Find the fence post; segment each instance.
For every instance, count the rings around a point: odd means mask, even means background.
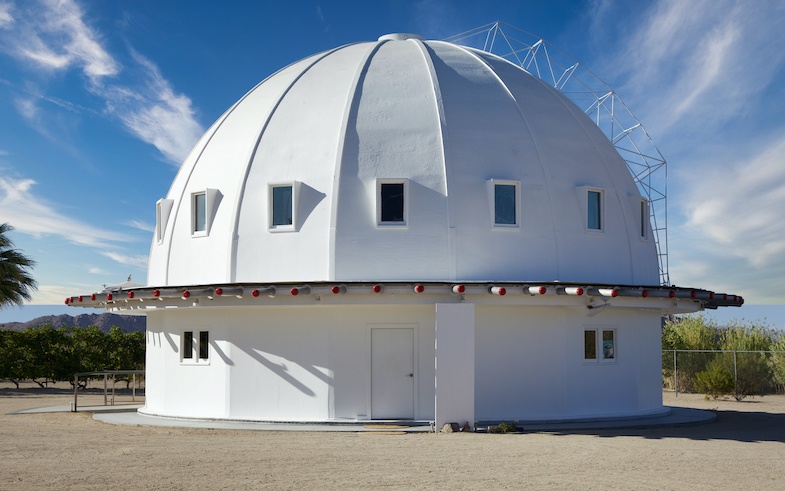
[[[78,384],[79,376],[77,372],[74,377],[74,397],[73,408],[73,412],[77,412],[77,406],[78,388]]]
[[[737,365],[737,351],[735,350],[733,351],[734,361],[734,397],[738,399],[738,386]]]
[[[674,371],[673,369],[674,377],[674,388],[676,397],[678,397],[678,393],[677,374],[677,350],[673,349],[673,361]]]

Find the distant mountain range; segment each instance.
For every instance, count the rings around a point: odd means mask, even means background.
[[[98,327],[101,331],[106,332],[112,327],[115,326],[126,332],[139,331],[145,330],[146,326],[146,316],[126,316],[109,313],[102,313],[100,314],[84,314],[73,316],[67,314],[42,316],[26,322],[12,322],[0,323],[0,329],[23,330],[29,327],[34,327],[42,325],[49,324],[54,328],[76,326],[84,327],[93,326]]]

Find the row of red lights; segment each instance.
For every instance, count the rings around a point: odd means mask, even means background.
[[[507,288],[494,286],[487,289],[490,294],[504,296],[507,292]],[[290,289],[291,296],[297,296],[302,292],[307,295],[310,291],[310,287],[294,287]],[[580,296],[586,292],[582,287],[569,287],[564,289],[568,294]],[[331,293],[336,294],[346,293],[346,287],[342,285],[335,285],[330,288]],[[727,301],[731,298],[733,302],[743,302],[743,298],[735,295],[722,294],[722,300]],[[65,305],[83,301],[83,296],[65,298]],[[465,293],[465,285],[459,284],[452,287],[452,292],[458,294]],[[380,284],[374,284],[371,289],[373,293],[383,293],[384,287]],[[606,296],[617,297],[621,292],[616,288],[608,290]],[[413,289],[415,293],[424,293],[425,287],[421,284],[416,284]],[[536,291],[543,295],[548,292],[548,288],[544,286],[539,286]],[[252,297],[258,297],[262,293],[258,288],[251,291]],[[181,296],[186,299],[191,296],[191,292],[187,289],[182,292]],[[152,291],[153,297],[160,298],[161,292],[158,288]],[[217,296],[223,295],[223,288],[217,287],[214,291]],[[649,290],[643,289],[640,296],[646,299],[649,295]],[[114,295],[109,292],[105,297],[106,301],[114,301]],[[667,293],[669,298],[676,298],[676,290],[671,290]],[[698,291],[692,290],[689,297],[694,299],[698,297]],[[131,291],[126,294],[129,299],[135,298],[135,292]],[[709,300],[715,300],[715,292],[709,292]],[[94,302],[97,298],[97,294],[91,294],[89,298]],[[534,292],[534,286],[528,290]]]

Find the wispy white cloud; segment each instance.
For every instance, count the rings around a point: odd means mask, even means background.
[[[142,90],[131,90],[127,87],[121,86],[108,87],[99,93],[106,99],[109,112],[118,118],[134,134],[142,140],[154,145],[170,162],[179,165],[204,130],[196,119],[191,100],[187,97],[174,91],[170,84],[161,74],[156,65],[141,55],[132,51],[133,58],[142,70],[145,80]]]
[[[731,0],[659,0],[632,21],[633,27],[626,36],[615,41],[623,48],[606,59],[611,60],[603,69],[612,73],[612,78],[623,82],[615,88],[629,104],[633,100],[636,113],[653,134],[662,135],[684,131],[683,125],[694,126],[697,120],[702,122],[701,129],[715,128],[744,111],[749,102],[766,89],[785,62],[785,52],[781,48],[785,38],[785,5],[778,2],[741,3]]]
[[[693,228],[731,253],[747,262],[753,267],[760,268],[773,263],[785,264],[785,232],[782,223],[782,212],[785,201],[785,136],[744,162],[735,162],[731,165],[706,169],[701,172],[702,184],[686,196],[687,226]]]
[[[20,18],[16,19],[13,40],[7,45],[11,54],[46,69],[57,70],[76,65],[94,82],[100,78],[117,74],[120,68],[118,64],[101,45],[97,34],[83,20],[83,13],[78,5],[72,0],[42,0],[39,5],[26,5],[35,12],[31,16],[29,10],[22,11]],[[9,17],[11,13],[6,10]]]
[[[84,12],[74,0],[39,0],[19,6],[16,17],[11,17],[10,6],[4,10],[0,7],[0,20],[8,17],[0,34],[0,49],[32,67],[42,69],[47,73],[75,68],[81,72],[87,81],[86,90],[104,103],[103,113],[120,121],[129,132],[141,140],[156,147],[168,162],[179,165],[204,130],[197,120],[190,98],[176,91],[162,75],[155,64],[130,48],[132,64],[123,68],[103,44],[100,34],[86,23]],[[36,97],[71,111],[81,111],[86,108],[39,93]],[[141,76],[142,83],[128,82]],[[124,72],[129,77],[119,77]]]
[[[97,228],[74,219],[58,211],[44,199],[33,192],[35,181],[31,179],[21,179],[17,180],[5,177],[0,177],[0,222],[7,222],[14,226],[16,231],[39,237],[49,235],[59,236],[71,243],[97,248],[104,248],[111,247],[112,243],[132,241],[132,237]]]
[[[146,270],[148,263],[148,255],[138,255],[132,256],[110,251],[101,251],[101,254],[115,261],[120,264],[131,266],[141,269]]]
[[[155,228],[152,224],[139,220],[134,219],[127,222],[126,221],[126,225],[139,230],[147,232],[153,232]]]
[[[87,269],[90,274],[101,275],[105,275],[110,273],[98,267],[91,267]]]
[[[0,2],[0,29],[4,29],[11,25],[15,21],[11,13],[11,5],[5,2]]]

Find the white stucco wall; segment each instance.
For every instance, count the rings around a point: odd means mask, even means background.
[[[662,412],[661,373],[661,327],[659,314],[632,310],[620,312],[610,308],[593,317],[586,316],[585,309],[556,308],[478,307],[476,313],[476,419],[481,420],[559,420],[644,415]],[[584,329],[616,329],[616,358],[612,361],[584,361]]]
[[[662,412],[660,330],[660,315],[637,311],[610,308],[591,318],[584,307],[549,307],[482,305],[475,306],[473,350],[472,376],[461,374],[467,348],[450,335],[449,318],[442,315],[441,354],[435,353],[437,305],[417,305],[287,306],[191,309],[170,309],[149,313],[147,340],[147,402],[143,412],[167,416],[252,420],[329,421],[375,419],[371,399],[371,330],[379,328],[414,328],[413,419],[434,421],[437,404],[435,361],[443,360],[453,382],[440,397],[445,416],[466,405],[466,388],[472,385],[474,421],[555,420],[647,415]],[[614,361],[584,361],[584,328],[616,330]],[[210,363],[183,364],[180,359],[180,336],[183,330],[207,330],[210,334]],[[470,310],[471,305],[456,305]]]
[[[416,355],[413,381],[414,419],[433,419],[434,306],[425,305],[403,309],[392,307],[284,307],[184,310],[156,312],[148,316],[147,332],[147,393],[145,413],[169,416],[255,420],[317,421],[370,419],[372,415],[370,392],[370,329],[382,327],[391,328],[402,325],[413,329]],[[211,347],[209,364],[193,365],[180,363],[180,331],[191,330],[209,330]]]

